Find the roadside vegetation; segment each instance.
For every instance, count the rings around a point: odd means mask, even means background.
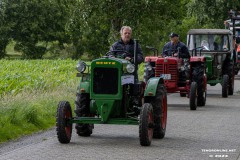
[[[27,134],[54,126],[55,122],[55,117],[57,105],[60,100],[67,100],[73,103],[76,91],[76,88],[79,81],[76,77],[76,73],[75,66],[77,61],[73,60],[0,60],[1,65],[0,70],[1,75],[0,78],[0,128],[0,142],[15,138],[21,135]]]

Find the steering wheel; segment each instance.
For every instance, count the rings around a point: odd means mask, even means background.
[[[128,56],[126,55],[130,55],[130,53],[126,51],[120,50],[111,50],[113,51],[109,51],[104,55],[109,56],[110,56],[110,53],[113,53],[122,52],[121,56],[120,54],[115,57],[118,58],[124,59]]]
[[[162,53],[165,53],[167,56],[172,57],[177,57],[179,56],[174,56],[175,53],[179,53],[174,51],[179,51],[176,49],[169,49],[167,50],[166,50]],[[172,52],[169,52],[170,51]],[[170,53],[170,54],[169,55],[169,53]]]

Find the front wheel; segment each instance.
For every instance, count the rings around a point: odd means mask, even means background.
[[[153,109],[151,104],[150,103],[146,103],[144,104],[143,104],[140,116],[139,128],[139,132],[140,144],[143,146],[149,146],[151,144],[153,133]]]
[[[65,101],[60,101],[62,102],[59,102],[57,111],[56,122],[56,126],[57,136],[60,143],[69,143],[71,139],[72,129],[72,123],[70,123],[70,121],[72,118],[72,112],[71,107],[69,102]]]
[[[205,106],[206,102],[207,92],[206,89],[201,96],[198,95],[197,101],[197,105],[200,106]]]
[[[190,106],[190,110],[196,110],[197,106],[197,83],[196,82],[192,82],[190,88],[190,95],[189,100]]]

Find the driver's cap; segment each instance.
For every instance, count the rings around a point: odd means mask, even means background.
[[[179,37],[179,35],[173,32],[169,35],[171,38],[175,37]]]

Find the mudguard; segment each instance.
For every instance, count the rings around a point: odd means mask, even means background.
[[[77,93],[90,93],[90,82],[88,81],[84,81],[86,82],[81,82],[77,89]]]
[[[201,57],[197,56],[199,57],[190,57],[190,62],[205,62],[206,60],[206,58],[202,56]]]
[[[144,94],[144,96],[155,96],[156,94],[156,92],[158,84],[164,84],[164,81],[162,77],[152,77],[154,78],[150,78],[147,82]]]
[[[237,60],[237,63],[240,63],[240,45],[239,43],[237,50],[237,54],[236,52],[237,58],[236,56]]]

